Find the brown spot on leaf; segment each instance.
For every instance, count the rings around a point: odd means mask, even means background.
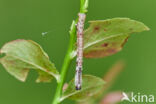
[[[107,47],[108,45],[108,43],[104,43],[103,45],[102,43],[102,47]]]
[[[93,31],[94,33],[99,31],[100,29],[100,27],[99,26],[95,26]]]

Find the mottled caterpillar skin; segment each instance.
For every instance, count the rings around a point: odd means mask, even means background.
[[[75,84],[76,90],[80,90],[82,85],[82,70],[83,56],[83,34],[84,26],[86,15],[82,13],[79,13],[78,15],[79,17],[77,27],[77,61],[76,59],[77,63],[76,69],[75,80]]]

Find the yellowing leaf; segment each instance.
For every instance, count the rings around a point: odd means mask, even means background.
[[[89,22],[91,23],[89,28],[84,32],[84,57],[89,58],[98,58],[108,56],[114,54],[118,52],[122,49],[124,45],[127,41],[130,34],[133,33],[145,31],[149,30],[149,28],[142,23],[137,21],[126,18],[116,18],[112,19],[104,20],[93,21]]]
[[[64,92],[62,98],[61,96],[61,101],[67,98],[69,98],[73,100],[79,101],[83,101],[86,100],[100,92],[103,88],[105,83],[102,79],[95,76],[89,75],[83,75],[82,77],[83,81],[82,85],[82,89],[78,91],[75,89],[74,79],[71,81],[70,82],[67,88]]]
[[[37,82],[49,82],[54,76],[58,81],[59,75],[59,74],[55,67],[53,63],[51,63],[48,56],[38,44],[30,40],[26,40],[21,39],[13,41],[12,41],[4,45],[0,51],[0,54],[4,53],[6,55],[0,59],[0,62],[5,68],[9,73],[21,81],[25,81],[27,77],[28,73],[30,69],[35,69],[39,74],[39,78],[38,76]]]

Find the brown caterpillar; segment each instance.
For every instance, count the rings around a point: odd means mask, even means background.
[[[77,61],[76,59],[77,63],[76,69],[75,80],[75,84],[76,90],[80,90],[82,86],[82,72],[83,68],[82,70],[83,66],[82,68],[83,64],[82,66],[83,62],[83,34],[84,26],[86,15],[83,13],[79,13],[78,15],[79,17],[77,25]]]

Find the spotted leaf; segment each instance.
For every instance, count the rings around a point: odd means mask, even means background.
[[[83,101],[86,100],[100,92],[103,88],[105,83],[103,80],[104,79],[99,78],[95,76],[89,75],[83,75],[82,78],[83,80],[82,85],[82,89],[78,91],[75,89],[74,79],[71,81],[70,82],[67,88],[63,93],[63,95],[60,100],[62,101],[63,100],[67,98],[69,98],[73,100],[79,101]]]
[[[102,20],[94,21],[90,21],[90,25],[88,29],[84,32],[84,57],[89,58],[98,58],[108,56],[116,53],[120,51],[123,47],[126,42],[127,42],[128,38],[132,32],[133,33],[140,32],[149,30],[149,28],[142,23],[134,20],[132,20],[128,18],[113,18],[115,19]]]

